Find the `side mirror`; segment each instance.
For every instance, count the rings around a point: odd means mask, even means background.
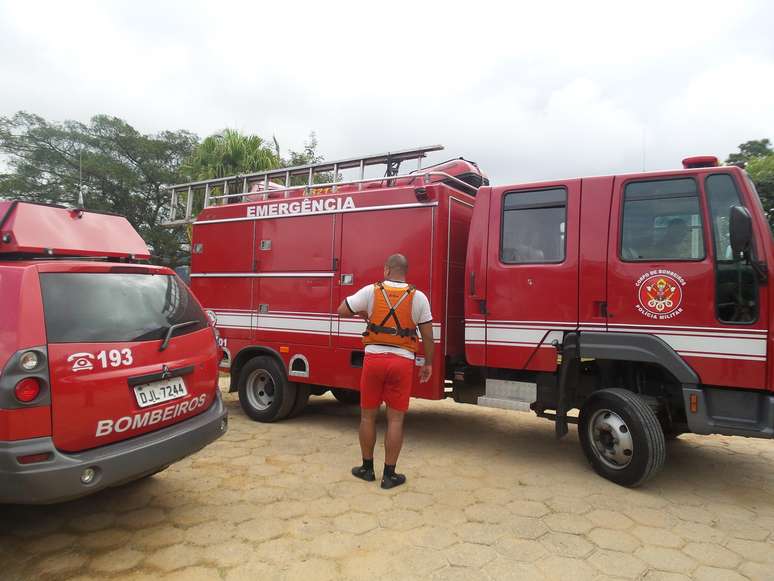
[[[730,242],[733,255],[737,260],[740,255],[748,256],[752,241],[752,220],[749,212],[744,206],[734,206],[730,209],[729,220],[729,228]]]

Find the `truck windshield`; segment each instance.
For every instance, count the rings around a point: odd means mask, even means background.
[[[164,339],[170,326],[191,321],[196,323],[176,329],[172,336],[187,334],[205,328],[208,324],[206,316],[187,288],[171,275],[122,273],[41,273],[40,277],[48,338],[48,343],[128,342]]]

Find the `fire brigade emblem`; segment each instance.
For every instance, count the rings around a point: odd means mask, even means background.
[[[683,288],[686,282],[679,274],[670,271],[658,270],[643,274],[637,281],[638,303],[637,310],[646,317],[661,320],[670,319],[680,314],[683,310],[681,306],[683,298]]]

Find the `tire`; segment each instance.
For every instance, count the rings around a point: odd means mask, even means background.
[[[338,389],[334,388],[330,390],[334,397],[341,403],[347,405],[356,405],[360,403],[360,392],[355,390],[345,389]]]
[[[306,407],[310,396],[310,387],[308,384],[296,383],[296,392],[297,390],[295,401],[287,417],[289,418],[293,418],[301,414]]]
[[[584,454],[596,472],[605,478],[622,486],[637,487],[656,474],[666,460],[665,436],[657,416],[644,400],[626,389],[614,388],[601,390],[592,394],[580,410],[578,432]]]
[[[238,391],[240,404],[245,413],[253,420],[263,422],[272,422],[283,419],[289,414],[295,402],[296,396],[296,384],[288,381],[284,368],[273,358],[266,356],[259,356],[250,360],[243,368],[240,374]]]

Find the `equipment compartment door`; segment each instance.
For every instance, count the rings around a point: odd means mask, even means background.
[[[557,353],[552,341],[562,342],[563,330],[578,327],[578,242],[580,195],[580,179],[545,184],[536,187],[516,186],[494,188],[491,195],[488,255],[489,270],[487,283],[486,364],[492,367],[552,371],[556,369]]]
[[[342,215],[341,258],[336,284],[339,290],[336,304],[366,285],[381,281],[383,277],[383,265],[389,255],[399,253],[406,255],[409,264],[408,281],[431,298],[431,280],[432,258],[434,251],[434,207],[347,213]],[[337,348],[351,352],[363,352],[362,334],[366,326],[361,319],[341,318],[338,323],[338,335],[334,327],[334,344]],[[435,384],[440,374],[438,366],[430,383],[421,385],[415,380],[414,395],[428,397],[430,386]],[[443,360],[442,354],[438,353],[437,362]],[[430,305],[438,310],[441,305]],[[440,312],[433,312],[437,318]]]

